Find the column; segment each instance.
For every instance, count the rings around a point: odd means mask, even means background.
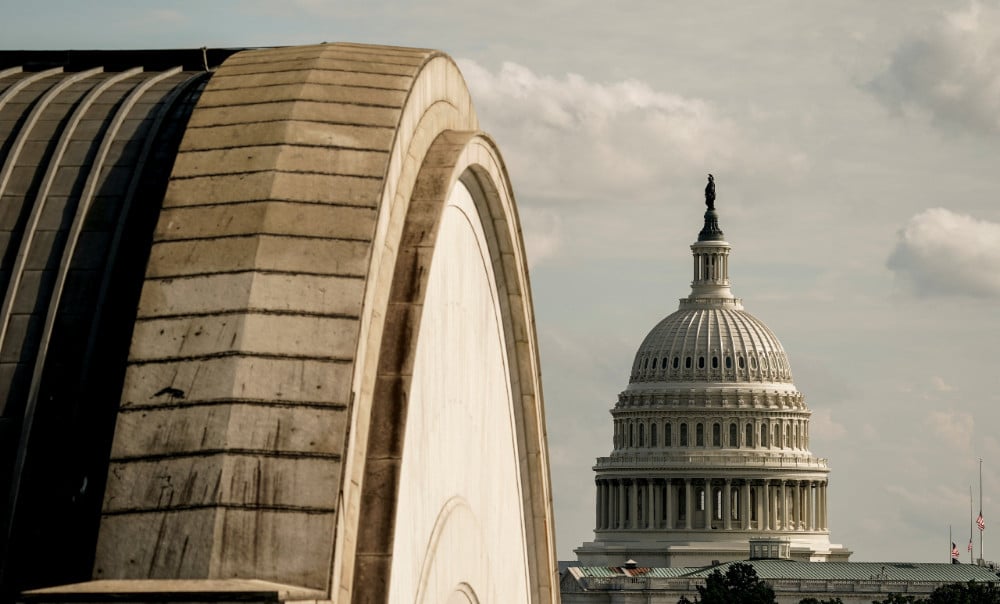
[[[596,493],[595,498],[595,513],[596,517],[595,524],[596,529],[600,530],[602,522],[602,497],[603,485],[602,481],[598,480],[595,485],[595,489]]]
[[[630,480],[629,493],[629,528],[639,528],[638,511],[638,480],[635,479]]]
[[[724,479],[723,502],[724,530],[731,530],[732,504],[731,479]]]
[[[824,531],[828,530],[827,501],[827,482],[822,482],[820,485],[820,495],[819,499],[821,508],[820,525],[820,529]]]
[[[781,480],[780,494],[781,500],[779,507],[781,516],[781,530],[788,530],[789,524],[789,512],[787,502],[788,502],[787,491],[787,484],[785,480]]]
[[[670,530],[674,528],[673,518],[674,510],[676,509],[675,498],[675,487],[669,477],[666,481],[663,495],[664,499],[664,504],[663,517],[665,518],[664,525],[665,529]]]
[[[808,511],[808,530],[812,531],[816,530],[816,500],[817,498],[816,487],[815,483],[810,483],[810,493]]]
[[[693,505],[693,496],[691,480],[690,478],[684,478],[685,492],[686,513],[685,518],[685,530],[692,530],[692,518],[694,514]]]
[[[764,479],[761,489],[761,493],[762,497],[758,498],[762,501],[763,507],[762,512],[759,516],[760,529],[764,531],[771,530],[770,523],[770,491],[768,481]]]
[[[617,489],[618,493],[616,511],[616,528],[619,529],[625,528],[624,518],[625,520],[625,482],[620,479],[617,482]]]
[[[714,499],[712,488],[711,479],[705,479],[704,493],[705,495],[705,519],[704,528],[708,529],[712,529],[712,521],[714,517],[713,509]]]
[[[744,530],[748,530],[752,527],[750,526],[751,518],[750,498],[751,486],[749,480],[744,480],[742,489],[743,495],[741,499],[741,506],[742,510],[741,517],[741,528]]]
[[[656,513],[657,509],[656,502],[656,489],[654,480],[647,480],[647,487],[648,500],[647,513],[647,526],[650,530],[656,528],[657,517]]]
[[[793,524],[793,530],[802,530],[801,521],[802,517],[801,512],[801,503],[802,499],[801,494],[801,482],[796,481],[793,490],[793,501],[794,505],[793,510],[794,512],[792,520]]]

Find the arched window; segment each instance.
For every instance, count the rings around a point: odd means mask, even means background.
[[[750,503],[750,521],[757,521],[757,496],[756,489],[752,486],[751,486],[749,499]]]
[[[634,444],[634,428],[633,424],[629,423],[628,436],[628,446],[633,448]]]
[[[739,448],[738,435],[738,429],[736,423],[731,423],[729,429],[729,447]]]
[[[688,428],[686,423],[682,423],[680,426],[680,446],[684,447],[688,446]]]
[[[760,430],[760,445],[758,446],[764,447],[768,447],[768,430],[767,426],[762,424]]]
[[[692,358],[689,356],[685,358],[685,368],[689,370],[692,366]]]
[[[745,369],[745,361],[744,357],[740,356],[739,358],[738,356],[738,366],[740,370]]]
[[[722,507],[723,499],[723,494],[721,488],[714,488],[713,491],[714,495],[713,500],[714,500],[713,513],[715,520],[723,520],[723,505]]]
[[[741,496],[739,488],[730,488],[730,500],[731,520],[740,520],[740,508],[741,510],[740,499]]]
[[[712,430],[713,431],[712,438],[713,447],[722,447],[721,438],[721,427],[719,423],[714,423]]]
[[[638,427],[638,446],[641,447],[645,446],[645,427],[643,423],[640,423]]]
[[[753,447],[753,427],[751,423],[747,423],[745,427],[745,438],[744,447]]]
[[[650,425],[650,447],[657,447],[657,425],[655,422]]]
[[[673,359],[672,365],[673,369],[678,369],[679,365],[679,357],[675,356]]]
[[[703,424],[699,423],[696,426],[696,446],[702,447],[705,445],[704,436],[704,428]]]
[[[757,366],[757,364],[756,357],[750,357],[750,367],[752,370],[756,370]]]
[[[666,369],[667,365],[667,357],[663,357],[661,360],[661,369]]]
[[[652,360],[652,368],[655,372],[657,364],[657,359],[655,356]]]
[[[672,446],[672,426],[669,422],[664,425],[664,446],[668,447]]]
[[[698,361],[698,369],[704,369],[705,367],[705,360],[704,356],[699,356]]]
[[[732,369],[732,357],[727,355],[725,358],[725,368],[728,369]]]
[[[779,424],[775,424],[772,428],[772,445],[775,447],[780,447],[781,445],[780,437],[781,433]]]
[[[648,369],[649,363],[649,359],[648,357],[644,359],[644,363],[643,367],[644,369]]]
[[[712,368],[716,370],[719,366],[718,356],[713,356],[712,359]]]

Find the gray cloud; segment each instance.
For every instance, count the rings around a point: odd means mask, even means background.
[[[498,71],[490,71],[472,60],[458,61],[487,130],[498,139],[518,183],[535,196],[554,201],[563,200],[574,202],[593,200],[662,198],[663,183],[698,173],[709,163],[716,171],[757,168],[770,157],[783,170],[805,159],[795,154],[783,152],[771,143],[750,143],[734,120],[703,99],[658,90],[644,81],[631,79],[614,82],[595,82],[573,73],[558,77],[540,74],[522,65],[506,61]]]
[[[966,10],[948,14],[935,26],[905,39],[895,52],[887,69],[868,84],[868,89],[890,108],[903,114],[925,115],[942,124],[951,124],[970,131],[1000,133],[1000,8],[973,3]]]
[[[942,208],[932,208],[914,216],[899,233],[899,240],[888,260],[887,267],[894,272],[899,282],[920,297],[948,296],[1000,297],[1000,223],[981,220]]]

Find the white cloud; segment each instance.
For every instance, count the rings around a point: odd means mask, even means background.
[[[910,36],[896,50],[887,69],[873,80],[868,86],[887,106],[904,114],[925,114],[940,122],[953,124],[972,131],[989,131],[1000,134],[1000,7],[974,2],[965,10],[945,15],[935,27]]]
[[[934,389],[939,392],[948,392],[953,390],[954,388],[949,384],[940,376],[931,376],[931,384]]]
[[[925,422],[947,447],[953,450],[968,450],[973,440],[973,436],[975,422],[971,414],[962,412],[946,411],[930,411],[927,415]]]
[[[847,431],[844,425],[833,419],[832,411],[829,409],[820,409],[814,411],[810,421],[810,434],[813,439],[818,439],[830,441],[840,439],[847,435]]]
[[[562,243],[562,219],[557,213],[546,209],[531,207],[522,207],[520,211],[523,234],[529,268],[533,268],[541,261],[555,254]]]
[[[662,200],[664,188],[671,182],[690,181],[692,174],[714,171],[754,170],[762,158],[780,155],[781,170],[803,165],[803,158],[795,153],[782,154],[767,141],[753,147],[732,120],[707,101],[657,90],[647,83],[633,79],[609,83],[595,82],[573,73],[560,77],[541,75],[524,66],[506,61],[496,73],[468,59],[458,61],[472,94],[484,128],[498,140],[515,178],[515,184],[532,198],[556,201],[618,203]]]
[[[914,216],[899,234],[899,240],[888,260],[887,267],[894,272],[900,282],[920,296],[936,296],[959,295],[979,297],[1000,297],[1000,223],[982,220],[942,208],[932,208]]]

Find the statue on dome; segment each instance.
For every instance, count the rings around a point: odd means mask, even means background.
[[[708,182],[705,189],[705,203],[709,210],[714,210],[715,208],[714,203],[716,198],[714,176],[711,174],[708,175]]]

